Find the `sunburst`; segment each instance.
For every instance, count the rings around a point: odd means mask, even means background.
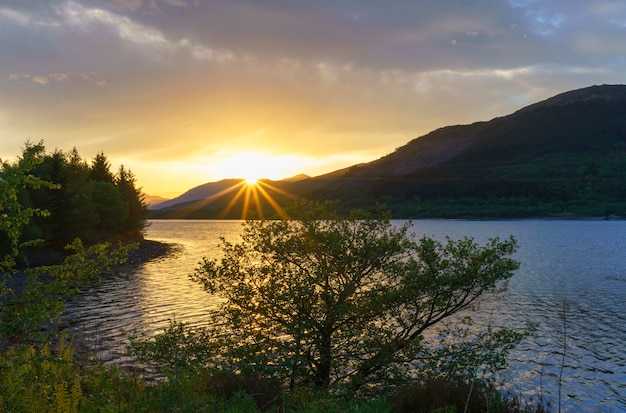
[[[245,178],[233,185],[205,199],[197,201],[175,214],[174,218],[184,218],[192,215],[199,210],[216,201],[232,195],[227,205],[220,211],[219,218],[221,219],[226,218],[239,201],[242,201],[242,205],[240,217],[242,220],[248,218],[252,209],[256,210],[259,218],[264,219],[262,202],[267,202],[276,213],[283,219],[289,219],[288,215],[275,198],[276,194],[295,200],[296,196],[276,186],[271,184],[267,181],[254,178]],[[273,197],[271,193],[275,193]]]

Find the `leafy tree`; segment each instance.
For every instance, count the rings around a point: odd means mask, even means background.
[[[54,185],[32,174],[35,168],[43,162],[45,149],[42,142],[34,144],[27,141],[22,156],[14,163],[0,161],[0,260],[0,272],[4,273],[15,266],[15,260],[24,248],[37,244],[41,240],[23,240],[22,235],[30,221],[37,216],[44,216],[50,214],[47,210],[25,205],[20,198],[25,188],[35,189],[46,188],[54,188]]]
[[[392,224],[386,211],[375,215],[355,210],[346,218],[339,217],[324,204],[291,209],[291,220],[249,220],[245,223],[241,243],[233,243],[222,240],[223,258],[205,261],[191,278],[201,283],[207,291],[225,299],[215,317],[213,334],[216,351],[211,362],[219,367],[277,378],[291,386],[308,385],[323,387],[346,384],[355,389],[406,381],[411,374],[432,375],[457,374],[474,376],[480,371],[501,368],[506,354],[524,335],[505,328],[472,326],[467,311],[476,308],[485,293],[498,291],[520,264],[509,257],[516,251],[516,241],[493,239],[481,247],[470,238],[454,241],[449,239],[445,245],[427,236],[416,242],[409,233],[411,222],[399,227]],[[447,338],[442,341],[430,341],[427,336]]]

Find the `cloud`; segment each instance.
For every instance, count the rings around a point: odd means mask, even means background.
[[[38,84],[43,85],[47,85],[49,82],[47,77],[43,76],[36,76],[32,78],[32,82]]]
[[[96,86],[102,87],[106,85],[106,80],[102,79],[99,74],[92,72],[88,73],[69,72],[65,73],[53,73],[45,75],[39,74],[31,75],[33,74],[19,73],[20,74],[13,73],[8,75],[8,79],[21,84],[30,83],[41,85],[48,85],[52,83],[64,83],[74,81],[74,80],[83,81]]]
[[[163,164],[169,157],[179,164],[233,149],[315,159],[315,174],[325,165],[371,160],[437,127],[501,116],[559,92],[598,83],[623,83],[626,63],[626,4],[617,0],[484,0],[479,2],[379,0],[326,0],[287,2],[283,0],[188,0],[21,0],[0,5],[0,120],[0,157],[17,150],[26,138],[45,138],[52,147],[69,148],[78,144],[88,157],[100,150],[128,162]]]
[[[109,6],[114,10],[121,12],[138,12],[148,14],[157,14],[165,12],[167,8],[184,8],[199,2],[196,0],[191,1],[179,0],[114,0],[111,2],[103,2],[102,6]]]

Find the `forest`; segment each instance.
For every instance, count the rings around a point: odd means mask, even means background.
[[[90,161],[83,159],[76,148],[66,152],[58,149],[51,152],[46,151],[43,141],[35,144],[30,142],[25,143],[23,159],[29,154],[35,154],[36,162],[28,177],[39,180],[45,184],[19,187],[13,194],[6,192],[2,196],[15,198],[21,210],[29,209],[37,212],[23,229],[22,240],[38,239],[37,245],[29,245],[21,253],[27,255],[43,251],[61,251],[77,237],[88,246],[98,242],[137,241],[142,239],[146,224],[147,208],[140,190],[136,185],[136,179],[132,171],[122,165],[115,173],[111,169],[111,165],[104,153],[100,152]],[[16,170],[21,165],[3,162],[0,177],[7,186],[18,174]],[[12,248],[10,239],[5,232],[0,232],[0,257],[9,254]],[[12,211],[1,211],[10,215]]]

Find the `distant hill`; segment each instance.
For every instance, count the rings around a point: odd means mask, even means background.
[[[143,197],[144,201],[148,207],[149,208],[156,206],[160,204],[169,200],[169,198],[159,197],[161,196],[155,196],[143,193]]]
[[[304,180],[310,179],[311,177],[305,174],[299,174],[292,177],[283,179],[282,180],[282,181],[289,182],[298,182]]]
[[[156,219],[242,219],[254,214],[258,216],[272,216],[280,211],[280,205],[284,205],[298,198],[293,189],[295,185],[308,179],[304,174],[300,176],[280,181],[275,181],[264,179],[260,180],[254,185],[248,185],[244,179],[228,179],[201,185],[191,189],[180,196],[151,208],[150,217]]]
[[[319,200],[338,200],[340,208],[347,210],[354,208],[373,209],[380,203],[386,203],[396,218],[418,217],[603,217],[626,216],[626,85],[603,85],[570,91],[521,109],[512,114],[484,122],[444,127],[409,142],[388,155],[372,162],[357,165],[317,177],[278,184],[294,196]]]
[[[189,202],[201,200],[211,197],[233,186],[242,181],[241,179],[226,179],[216,182],[211,182],[192,188],[181,195],[177,197],[149,207],[149,209],[153,210],[166,209],[178,204],[183,204]]]

